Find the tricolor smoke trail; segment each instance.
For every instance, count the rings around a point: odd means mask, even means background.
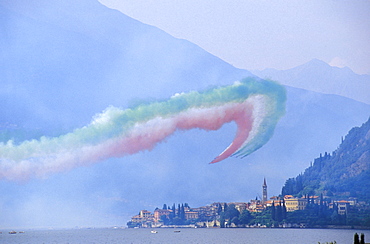
[[[197,128],[208,130],[217,130],[224,124],[234,121],[237,125],[237,133],[231,145],[210,163],[216,163],[232,155],[244,157],[263,146],[271,137],[278,120],[285,112],[285,89],[276,83],[269,81],[249,78],[229,86],[217,88],[201,92],[192,92],[185,94],[177,94],[165,101],[158,101],[123,110],[113,107],[109,107],[104,111],[93,118],[91,123],[70,133],[52,138],[42,137],[38,140],[25,141],[17,145],[10,141],[0,144],[0,178],[4,178],[9,180],[26,179],[30,177],[43,177],[51,173],[60,172],[80,166],[87,165],[112,157],[120,157],[136,153],[143,150],[149,150],[177,130],[186,130]]]

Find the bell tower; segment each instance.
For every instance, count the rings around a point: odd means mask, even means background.
[[[264,177],[264,181],[262,186],[263,190],[262,197],[262,204],[265,204],[267,200],[267,187],[266,180]]]

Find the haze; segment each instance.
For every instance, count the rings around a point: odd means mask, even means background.
[[[109,7],[117,9],[123,13],[143,22],[157,27],[169,33],[175,37],[189,40],[236,67],[250,70],[270,68],[287,69],[305,63],[315,57],[334,66],[342,67],[347,66],[359,74],[370,73],[370,1],[339,1],[335,0],[323,1],[316,0],[292,1],[256,1],[250,0],[244,1],[199,1],[195,0],[179,1],[107,0],[98,0]]]
[[[257,197],[261,192],[263,179],[267,180],[269,196],[279,194],[285,181],[305,170],[313,159],[322,153],[334,151],[351,128],[362,124],[369,118],[370,102],[365,88],[370,80],[369,75],[357,75],[347,68],[335,68],[328,65],[349,66],[359,73],[369,73],[369,23],[368,19],[369,1],[291,2],[284,8],[281,2],[213,2],[208,5],[204,2],[187,1],[182,3],[162,2],[159,7],[155,1],[141,2],[118,1],[124,13],[131,15],[133,19],[116,10],[110,9],[95,0],[35,0],[25,3],[21,0],[1,0],[0,5],[0,33],[0,105],[0,142],[6,143],[11,139],[15,144],[42,137],[57,137],[88,125],[97,115],[111,106],[123,109],[148,102],[168,99],[174,95],[229,85],[252,75],[251,69],[275,68],[284,69],[299,65],[296,69],[281,73],[263,73],[264,76],[295,77],[302,86],[294,86],[293,81],[287,80],[285,84],[287,93],[286,114],[278,123],[271,139],[263,147],[243,159],[232,157],[212,165],[208,163],[232,142],[236,131],[235,123],[226,124],[217,131],[191,130],[178,132],[151,150],[120,158],[107,159],[100,163],[48,175],[42,178],[32,177],[27,181],[20,182],[0,179],[0,228],[32,227],[124,226],[131,216],[143,209],[151,210],[164,204],[187,203],[194,208],[217,201],[248,201]],[[1,154],[0,159],[6,165],[8,160]],[[153,25],[149,26],[134,19]]]

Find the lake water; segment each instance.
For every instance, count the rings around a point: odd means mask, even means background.
[[[200,243],[238,243],[283,244],[312,244],[335,241],[339,244],[352,244],[354,233],[365,233],[365,242],[370,242],[370,230],[360,230],[316,229],[278,229],[246,228],[224,229],[214,228],[204,229],[200,228],[196,229],[184,229],[155,229],[158,233],[153,234],[150,229],[87,229],[55,230],[27,230],[23,233],[12,234],[8,234],[8,231],[3,231],[0,235],[0,243],[9,244],[37,244],[52,244],[56,243],[83,244],[90,244],[94,243],[98,244],[105,243],[109,244],[124,243],[144,243],[148,244],[183,243],[189,243],[193,244]]]

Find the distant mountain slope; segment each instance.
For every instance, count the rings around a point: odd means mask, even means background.
[[[90,121],[93,115],[111,105],[118,106],[126,106],[134,100],[153,98],[166,98],[178,92],[201,89],[220,84],[229,84],[234,81],[251,75],[249,71],[237,69],[188,41],[177,39],[156,28],[139,22],[115,10],[109,9],[95,0],[83,0],[79,1],[65,0],[59,1],[33,0],[25,2],[18,0],[5,0],[0,2],[0,42],[1,46],[0,59],[0,102],[3,106],[0,112],[0,124],[9,123],[31,127],[43,127],[52,130],[62,127],[68,128],[81,126]]]
[[[253,71],[254,74],[262,78],[267,78],[279,81],[283,84],[291,86],[328,94],[334,94],[344,96],[365,103],[370,104],[370,75],[360,75],[356,74],[349,68],[343,68],[333,67],[320,60],[314,59],[305,64],[286,70],[266,69],[262,71]]]
[[[349,132],[338,148],[331,154],[326,153],[315,159],[313,165],[305,170],[303,174],[288,180],[282,190],[282,194],[319,194],[323,192],[327,195],[344,195],[356,197],[362,200],[370,201],[370,117],[369,120],[360,127],[354,127]]]

